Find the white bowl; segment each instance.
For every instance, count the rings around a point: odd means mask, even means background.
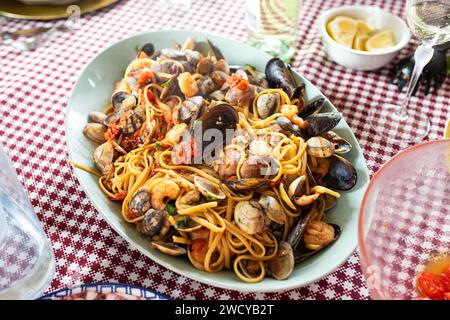
[[[374,70],[383,67],[393,60],[399,51],[408,44],[411,36],[409,29],[404,21],[397,16],[374,6],[356,6],[344,6],[327,10],[321,14],[318,21],[318,25],[323,41],[324,48],[330,59],[341,65],[352,69],[361,70]],[[340,15],[349,16],[366,21],[377,29],[387,29],[393,32],[397,44],[393,47],[373,52],[361,51],[348,48],[338,43],[330,37],[326,29],[327,23],[333,18]]]
[[[341,236],[333,245],[296,266],[291,276],[285,280],[276,280],[269,277],[258,283],[244,283],[231,271],[209,273],[195,269],[186,257],[174,257],[150,248],[149,241],[145,239],[136,231],[136,227],[125,222],[122,217],[120,204],[107,199],[98,186],[98,177],[81,170],[75,170],[81,184],[94,205],[116,231],[136,248],[154,261],[182,275],[207,284],[228,289],[251,292],[278,292],[303,286],[319,279],[332,272],[346,261],[355,249],[357,242],[357,225],[359,208],[369,179],[369,175],[361,148],[347,123],[342,119],[334,131],[353,145],[353,149],[345,156],[355,167],[358,174],[357,184],[352,190],[341,193],[341,197],[336,205],[328,214],[328,220],[339,225],[342,230]],[[93,165],[92,154],[97,145],[85,137],[82,132],[90,111],[102,111],[109,102],[114,84],[123,77],[124,70],[136,54],[136,49],[150,41],[158,49],[170,47],[174,41],[181,43],[189,37],[196,37],[198,41],[212,40],[220,49],[231,65],[251,64],[258,70],[264,70],[267,62],[271,56],[245,44],[229,39],[214,35],[196,31],[165,30],[138,34],[122,40],[108,47],[98,54],[90,63],[86,65],[73,89],[69,99],[66,117],[66,132],[70,160],[89,167]],[[308,102],[319,97],[326,98],[318,89],[302,76],[294,72],[294,77],[305,84],[305,98]],[[327,100],[324,112],[337,111],[328,99]]]

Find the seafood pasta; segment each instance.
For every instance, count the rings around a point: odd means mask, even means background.
[[[183,44],[157,51],[152,44],[146,44],[129,64],[122,79],[115,85],[110,104],[104,112],[91,112],[83,134],[99,144],[93,155],[97,170],[81,167],[99,176],[99,186],[112,201],[121,201],[123,219],[136,227],[154,249],[175,256],[185,256],[195,268],[209,272],[231,269],[245,282],[259,282],[267,276],[282,280],[290,276],[295,265],[330,245],[339,237],[340,227],[327,222],[327,211],[332,208],[341,195],[335,190],[350,190],[356,183],[356,169],[341,155],[351,150],[351,145],[331,130],[339,123],[342,114],[333,112],[320,113],[326,99],[304,100],[304,85],[296,82],[289,69],[281,60],[274,58],[267,62],[264,74],[249,66],[231,66],[213,43],[189,39]]]

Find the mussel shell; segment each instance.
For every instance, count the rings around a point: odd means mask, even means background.
[[[151,56],[155,53],[155,48],[153,44],[151,43],[146,43],[141,49],[140,51],[145,53],[146,55],[150,57]]]
[[[239,121],[239,117],[237,112],[234,107],[228,104],[220,104],[210,109],[200,117],[202,127],[202,131],[203,135],[210,129],[214,129],[219,130],[222,134],[222,140],[218,141],[215,139],[211,139],[214,141],[206,141],[206,139],[202,139],[203,150],[210,144],[213,143],[217,146],[223,146],[227,143],[226,136],[227,130],[236,130],[237,124]]]
[[[349,161],[342,157],[337,155],[333,155],[333,156],[329,158],[330,164],[329,169],[327,175],[323,179],[323,180],[329,188],[345,191],[353,188],[357,182],[357,172],[355,168]]]
[[[303,118],[305,118],[311,115],[319,113],[325,104],[326,103],[326,99],[324,98],[318,98],[307,104],[301,113],[299,113],[299,116]]]
[[[229,188],[234,191],[245,191],[252,190],[259,191],[263,189],[264,189],[270,185],[270,180],[265,178],[248,178],[244,179],[239,179],[231,181],[227,181],[223,183]]]
[[[307,126],[306,130],[306,134],[310,137],[318,136],[324,133],[333,129],[339,122],[342,118],[342,114],[339,112],[328,112],[324,113],[314,114],[307,117],[305,119]]]
[[[302,95],[302,87],[297,87],[294,79],[285,64],[281,59],[277,58],[271,58],[267,63],[265,69],[266,78],[270,88],[280,88],[287,93],[290,98],[296,98]]]
[[[329,194],[326,193],[320,196],[324,198],[324,211],[328,211],[332,209],[337,203],[338,199],[335,197]]]
[[[286,242],[294,249],[298,246],[303,237],[303,235],[307,229],[308,223],[314,212],[314,205],[306,214],[302,215],[301,215],[296,224],[291,230],[286,239]]]
[[[329,224],[334,228],[335,232],[335,236],[334,240],[327,245],[319,249],[315,250],[313,250],[306,248],[303,241],[293,250],[294,257],[295,263],[296,264],[300,263],[306,260],[315,254],[328,247],[331,245],[340,237],[341,233],[341,229],[338,225],[330,223]]]

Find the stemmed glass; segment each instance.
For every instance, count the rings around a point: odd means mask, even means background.
[[[373,128],[381,135],[391,141],[409,143],[421,141],[426,137],[430,129],[430,122],[427,116],[418,108],[413,108],[409,107],[412,93],[418,81],[423,69],[429,62],[432,58],[434,53],[433,46],[441,44],[450,40],[450,0],[408,0],[405,8],[408,25],[412,32],[422,43],[416,50],[414,56],[415,64],[407,90],[406,94],[400,104],[385,104],[380,108],[372,108],[369,113],[369,119]]]

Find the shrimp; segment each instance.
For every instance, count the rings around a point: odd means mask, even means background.
[[[317,200],[320,195],[319,193],[314,193],[316,194],[308,195],[309,196],[304,195],[294,200],[295,203],[300,206],[307,206],[311,204],[315,201]]]
[[[160,182],[153,188],[151,198],[151,204],[154,209],[164,209],[168,201],[172,200],[177,198],[180,192],[180,187],[174,182],[170,180],[164,180]]]
[[[197,84],[194,78],[190,73],[186,72],[182,73],[178,76],[178,82],[180,89],[182,92],[187,98],[195,96],[198,93],[199,89]]]
[[[165,140],[170,143],[174,145],[178,144],[182,137],[185,132],[187,131],[188,125],[184,123],[181,123],[176,125],[167,132],[166,135]]]
[[[335,237],[335,232],[334,227],[322,221],[311,221],[309,224],[307,229],[303,237],[303,239],[307,248],[315,250],[319,249],[327,245],[333,241]]]

